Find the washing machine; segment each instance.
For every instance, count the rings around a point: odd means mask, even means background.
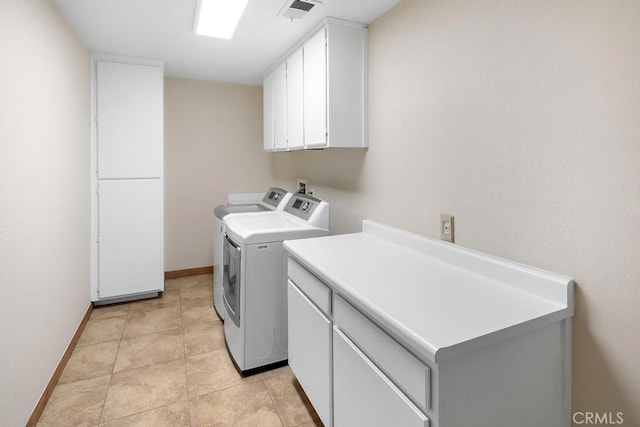
[[[226,311],[224,307],[223,298],[223,286],[222,281],[223,273],[222,269],[224,240],[223,236],[224,230],[224,217],[230,214],[241,213],[252,213],[267,212],[279,209],[283,209],[292,194],[281,188],[271,187],[264,195],[261,201],[257,203],[229,204],[217,206],[214,210],[214,218],[215,222],[214,226],[213,261],[213,301],[215,309],[219,317],[224,320]]]
[[[265,212],[259,215],[244,214],[228,215],[224,220],[223,283],[223,301],[226,309],[224,328],[225,341],[235,365],[242,374],[246,375],[285,364],[288,356],[287,311],[287,255],[282,242],[288,240],[324,236],[329,234],[329,204],[309,195],[293,194],[282,211]]]

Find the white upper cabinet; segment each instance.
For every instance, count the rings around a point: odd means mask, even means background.
[[[274,71],[273,96],[273,116],[274,138],[274,150],[287,150],[287,102],[286,73],[286,63],[282,62]]]
[[[368,31],[366,27],[353,25],[345,25],[338,22],[329,21],[326,34],[327,40],[327,49],[326,53],[327,71],[326,88],[327,96],[327,147],[368,147],[368,55]]]
[[[307,148],[354,147],[368,147],[367,96],[367,49],[368,31],[365,25],[328,17],[326,22],[301,41],[282,62],[272,68],[265,78],[265,93],[269,90],[271,75],[281,75],[279,69],[285,66],[285,107],[274,100],[278,93],[278,84],[273,84],[273,102],[265,104],[264,118],[265,122],[265,150],[290,150]],[[287,143],[285,147],[276,143],[271,145],[268,140],[267,130],[282,123],[276,112],[285,110],[284,125]]]
[[[304,44],[304,113],[305,145],[308,147],[323,147],[327,145],[327,85],[326,28],[323,28]]]
[[[287,58],[286,65],[287,118],[287,149],[300,149],[304,147],[303,108],[303,50],[300,48]]]
[[[274,128],[273,109],[274,71],[265,77],[263,83],[263,104],[264,124],[263,128],[264,134],[264,151],[273,151],[275,146],[274,141]]]

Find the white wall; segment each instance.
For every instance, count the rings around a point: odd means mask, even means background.
[[[0,343],[0,426],[19,426],[27,422],[89,305],[89,61],[88,53],[47,0],[4,0],[0,8],[0,52],[2,59],[0,70]]]
[[[217,205],[227,203],[227,192],[255,192],[266,191],[271,185],[270,155],[262,151],[262,87],[191,80],[175,78],[165,78],[165,272],[213,265],[213,210]]]
[[[574,277],[577,285],[573,369],[574,411],[623,411],[626,426],[640,424],[640,313],[638,309],[640,270],[640,1],[554,0],[506,2],[501,0],[405,0],[370,26],[370,148],[366,150],[332,150],[275,155],[275,182],[292,187],[296,178],[307,178],[317,195],[331,202],[332,232],[359,231],[359,221],[365,217],[436,237],[440,212],[456,215],[456,243]]]

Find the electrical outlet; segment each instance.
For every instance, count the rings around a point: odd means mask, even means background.
[[[441,214],[440,219],[440,228],[441,240],[447,241],[453,243],[455,242],[454,235],[454,216],[450,215]]]
[[[297,188],[296,193],[299,194],[307,194],[307,181],[302,179],[297,179]]]

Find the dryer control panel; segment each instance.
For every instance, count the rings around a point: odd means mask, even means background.
[[[318,206],[322,201],[312,196],[299,194],[296,194],[292,196],[284,210],[284,211],[304,220],[308,222],[312,215]]]

